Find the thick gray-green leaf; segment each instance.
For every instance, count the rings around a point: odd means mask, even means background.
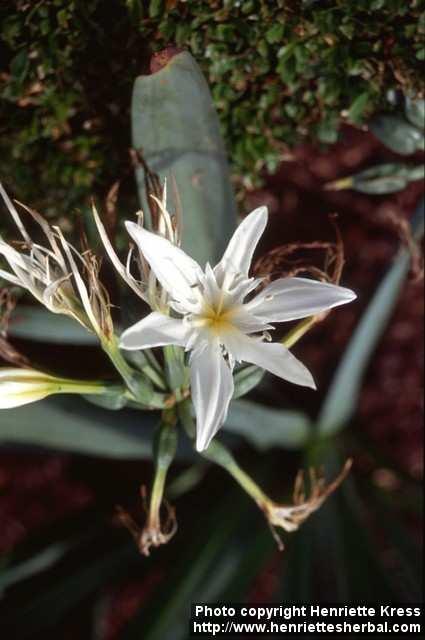
[[[40,306],[18,305],[12,315],[8,331],[9,335],[12,337],[48,343],[82,345],[96,345],[98,341],[95,335],[87,331],[76,321],[66,316],[55,314]]]
[[[132,103],[132,133],[133,147],[141,152],[150,169],[159,174],[161,178],[174,176],[183,209],[183,248],[203,265],[207,261],[214,262],[219,259],[235,226],[235,206],[226,156],[219,129],[218,119],[207,84],[197,63],[187,51],[173,57],[167,65],[153,75],[137,77],[134,85]],[[144,172],[141,167],[136,173],[142,209],[147,212]],[[169,195],[173,192],[169,180]]]
[[[342,360],[335,374],[319,415],[318,428],[321,433],[328,435],[338,431],[349,421],[355,411],[364,373],[374,350],[390,318],[399,297],[401,289],[409,270],[410,260],[410,255],[407,250],[401,250],[398,256],[382,281],[363,315],[345,352]],[[420,237],[423,233],[423,201],[416,214],[412,224],[412,230],[416,238]]]
[[[228,415],[224,425],[226,430],[242,436],[260,450],[266,450],[273,447],[282,447],[286,449],[295,449],[302,448],[308,440],[311,432],[311,423],[308,417],[300,412],[271,408],[246,400],[231,401]]]
[[[373,134],[386,146],[393,151],[402,155],[409,155],[414,153],[419,150],[423,150],[424,146],[424,135],[420,130],[403,120],[397,117],[389,115],[383,115],[373,119],[369,126]]]

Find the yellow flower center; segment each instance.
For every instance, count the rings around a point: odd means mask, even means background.
[[[200,324],[206,327],[216,335],[229,331],[233,328],[232,319],[235,313],[235,309],[232,308],[228,309],[223,309],[221,304],[217,309],[206,303],[199,317]]]

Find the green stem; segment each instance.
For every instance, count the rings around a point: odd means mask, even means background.
[[[52,385],[56,387],[55,393],[80,394],[84,395],[103,394],[111,393],[112,390],[116,390],[116,385],[110,385],[99,382],[64,379],[57,379]]]
[[[160,409],[169,406],[170,402],[170,396],[166,394],[154,391],[152,383],[148,378],[131,367],[123,357],[118,346],[117,338],[114,336],[107,341],[102,342],[102,347],[121,376],[134,397],[135,401],[147,406]]]
[[[219,441],[216,439],[212,441],[207,449],[201,452],[202,456],[225,469],[257,504],[261,508],[270,501],[266,494],[255,482],[238,464],[230,451]]]
[[[200,453],[201,456],[218,465],[225,469],[258,505],[262,510],[266,504],[270,503],[270,499],[247,473],[239,466],[231,452],[218,440],[214,439],[210,444],[208,448]],[[192,416],[191,407],[191,401],[188,399],[178,404],[178,412],[180,420],[189,437],[193,440],[196,433],[195,422]]]
[[[174,393],[177,402],[183,399],[184,394],[184,390],[187,385],[187,381],[184,362],[184,348],[173,345],[164,346],[164,354],[166,366],[166,372],[168,384],[170,388]]]
[[[312,316],[304,319],[296,325],[293,329],[289,331],[286,335],[281,341],[282,344],[288,348],[290,348],[303,336],[308,332],[317,321],[317,316]]]
[[[163,412],[162,421],[159,426],[154,446],[155,472],[149,508],[148,523],[148,528],[160,530],[160,510],[163,498],[165,483],[169,467],[174,459],[177,447],[177,439],[176,416],[174,411],[167,410]]]

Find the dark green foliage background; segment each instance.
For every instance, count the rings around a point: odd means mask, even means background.
[[[148,72],[151,54],[170,44],[189,48],[202,67],[212,90],[235,173],[244,177],[245,185],[257,184],[262,168],[273,172],[283,149],[306,137],[329,143],[335,141],[341,120],[359,123],[386,107],[386,93],[393,88],[416,94],[420,86],[420,66],[423,59],[424,0],[343,0],[337,2],[264,0],[225,1],[129,0],[89,0],[79,1],[43,0],[36,2],[3,2],[0,9],[1,109],[0,176],[24,200],[37,206],[50,216],[84,205],[89,194],[104,194],[116,179],[131,174],[128,152],[130,145],[129,107],[133,80],[138,74]]]

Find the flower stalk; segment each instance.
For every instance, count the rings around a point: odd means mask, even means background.
[[[296,324],[294,328],[289,331],[281,341],[282,344],[288,349],[295,345],[319,320],[321,316],[312,316],[302,320]]]
[[[352,463],[351,459],[347,460],[342,470],[333,482],[327,485],[322,472],[310,468],[310,494],[307,493],[303,470],[299,471],[295,481],[293,495],[293,505],[286,505],[277,503],[271,499],[267,495],[249,475],[241,468],[228,448],[215,438],[204,451],[200,452],[203,457],[225,469],[254,501],[264,514],[280,551],[284,549],[283,543],[275,528],[281,528],[288,532],[293,532],[313,513],[318,510],[326,499],[342,482],[350,470]],[[179,404],[179,417],[189,437],[193,438],[195,434],[195,425],[191,413],[190,400]]]
[[[177,524],[174,508],[165,501],[164,496],[165,484],[169,468],[175,456],[177,445],[176,415],[174,410],[165,410],[162,415],[162,419],[157,431],[154,446],[154,453],[155,469],[152,489],[148,507],[147,502],[146,488],[141,486],[141,495],[144,507],[147,512],[147,521],[142,530],[135,522],[130,515],[119,508],[118,515],[121,523],[129,529],[137,544],[142,555],[149,556],[151,548],[160,546],[167,543],[175,534],[177,530]],[[167,510],[165,520],[160,516],[163,504]]]

